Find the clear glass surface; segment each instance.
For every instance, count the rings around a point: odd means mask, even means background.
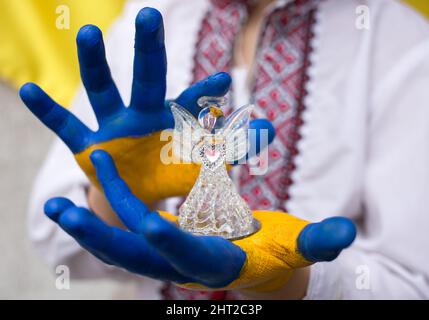
[[[228,239],[242,238],[256,231],[258,226],[247,203],[241,198],[226,169],[226,164],[242,159],[247,154],[248,146],[248,126],[253,105],[246,105],[237,110],[226,119],[220,106],[225,102],[224,98],[204,97],[198,101],[202,109],[197,120],[184,108],[172,102],[171,107],[175,122],[173,141],[173,153],[183,161],[201,164],[200,173],[192,189],[179,210],[179,224],[181,228],[195,234],[221,236]]]

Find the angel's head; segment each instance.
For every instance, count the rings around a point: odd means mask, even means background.
[[[198,116],[198,122],[203,128],[209,132],[213,133],[217,130],[221,128],[224,124],[225,117],[221,107],[225,105],[226,99],[223,97],[201,97],[198,101],[198,105],[202,108]]]

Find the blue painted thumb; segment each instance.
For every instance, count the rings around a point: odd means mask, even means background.
[[[302,230],[298,238],[298,248],[304,258],[312,262],[331,261],[335,259],[341,252],[345,248],[351,245],[356,236],[356,228],[354,224],[350,219],[342,217],[332,217],[321,221],[323,222],[309,224]]]

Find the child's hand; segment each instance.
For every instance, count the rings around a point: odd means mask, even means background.
[[[29,109],[46,125],[62,139],[73,153],[77,161],[94,185],[99,186],[93,167],[88,157],[94,149],[104,149],[112,155],[120,173],[135,195],[149,203],[167,197],[187,194],[193,185],[200,168],[195,164],[165,165],[160,162],[161,149],[166,142],[160,142],[160,131],[174,126],[173,117],[165,100],[167,63],[164,42],[164,32],[161,14],[156,9],[144,8],[137,14],[136,23],[134,73],[130,106],[125,106],[110,73],[105,56],[104,47],[101,31],[97,27],[89,25],[81,28],[77,36],[77,43],[81,77],[99,124],[99,129],[94,133],[71,113],[56,103],[36,85],[30,83],[23,86],[20,91],[20,96]],[[186,108],[195,115],[198,111],[197,99],[202,96],[222,96],[229,90],[231,77],[225,73],[219,73],[189,87],[175,101]],[[251,128],[260,129],[268,128],[273,139],[273,127],[268,121],[259,120],[251,123]]]
[[[210,236],[195,236],[181,230],[168,220],[175,222],[175,217],[167,213],[150,212],[146,205],[132,194],[123,180],[119,177],[112,159],[106,152],[100,150],[92,152],[91,159],[96,169],[98,178],[112,207],[129,231],[125,231],[107,225],[86,209],[77,207],[67,199],[57,198],[48,201],[45,207],[46,214],[79,242],[81,246],[106,263],[120,267],[134,273],[162,280],[169,280],[189,288],[237,289],[250,292],[269,293],[278,289],[286,284],[296,269],[307,266],[318,261],[329,261],[335,259],[341,251],[352,243],[356,233],[354,225],[349,219],[339,217],[327,219],[319,223],[310,223],[285,213],[277,212],[254,212],[262,225],[261,230],[249,237],[231,242],[220,237]]]

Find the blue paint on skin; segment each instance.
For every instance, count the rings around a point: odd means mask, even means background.
[[[313,262],[324,261],[332,261],[338,256],[343,249],[351,245],[356,236],[356,228],[354,224],[350,219],[343,217],[331,217],[319,223],[313,223],[306,226],[301,233],[298,239],[298,247],[303,256],[308,260]]]
[[[96,150],[90,155],[97,172],[97,176],[110,203],[123,223],[132,232],[128,232],[107,225],[95,215],[86,209],[77,207],[69,200],[64,198],[55,198],[48,201],[45,206],[45,213],[77,241],[80,245],[103,261],[126,269],[132,272],[159,279],[180,282],[197,282],[212,287],[223,287],[233,281],[239,274],[246,258],[245,253],[238,247],[223,238],[195,236],[181,230],[171,223],[161,218],[157,212],[151,212],[146,205],[133,195],[123,180],[119,177],[113,161],[109,154],[101,150]]]
[[[157,212],[150,211],[147,206],[133,195],[125,183],[119,176],[112,159],[109,154],[101,150],[97,150],[92,153],[91,158],[96,169],[98,178],[110,204],[124,224],[131,232],[124,231],[107,225],[94,214],[83,208],[78,208],[69,200],[62,198],[53,198],[45,204],[45,213],[79,243],[83,247],[104,262],[123,268],[131,272],[158,279],[173,281],[181,283],[196,282],[212,288],[218,288],[226,286],[238,277],[246,259],[246,254],[242,249],[225,239],[213,236],[195,236],[182,230],[159,216]],[[335,217],[305,226],[298,239],[298,248],[305,258],[311,261],[329,261],[335,258],[343,249],[351,244],[356,234],[355,226],[348,218]]]
[[[144,8],[139,13],[136,19],[135,55],[134,64],[132,92],[130,106],[126,107],[112,78],[106,59],[102,33],[96,26],[88,25],[81,28],[76,39],[78,50],[81,78],[98,121],[99,127],[98,132],[93,132],[71,113],[52,100],[43,90],[33,83],[27,83],[20,89],[20,96],[30,111],[63,140],[73,153],[79,153],[94,144],[109,141],[116,138],[129,137],[141,137],[157,131],[174,127],[174,122],[170,109],[165,102],[166,72],[167,68],[162,17],[157,10],[150,8]],[[191,86],[177,98],[176,102],[188,109],[192,114],[197,115],[200,108],[197,104],[198,98],[202,96],[224,96],[231,86],[231,77],[226,73],[220,72]]]
[[[219,237],[195,236],[183,231],[160,217],[157,212],[151,212],[146,205],[134,196],[118,174],[111,157],[106,152],[99,150],[93,152],[91,159],[96,169],[98,178],[112,207],[129,231],[125,231],[108,225],[87,209],[78,207],[66,198],[53,198],[45,204],[45,213],[84,248],[104,262],[144,276],[177,282],[196,282],[215,288],[227,285],[238,277],[246,258],[242,249],[228,241]],[[61,138],[74,154],[83,151],[91,145],[122,137],[144,136],[156,131],[173,127],[173,117],[165,102],[165,80],[166,66],[163,23],[160,13],[154,9],[144,7],[136,18],[136,42],[131,103],[129,107],[125,106],[113,81],[106,61],[101,31],[97,27],[90,25],[83,27],[78,33],[77,42],[81,76],[100,127],[97,132],[93,132],[71,113],[59,105],[34,83],[25,84],[20,91],[20,96],[30,111]],[[299,248],[306,258],[313,261],[330,261],[354,240],[356,231],[352,222],[345,218],[332,218],[306,227],[300,235],[298,241]],[[200,111],[196,101],[202,96],[223,96],[230,88],[231,78],[227,73],[219,73],[193,85],[182,93],[175,101],[195,115]],[[250,124],[251,128],[269,130],[269,141],[274,140],[275,130],[267,120],[255,120]],[[259,151],[265,145],[256,145]]]

